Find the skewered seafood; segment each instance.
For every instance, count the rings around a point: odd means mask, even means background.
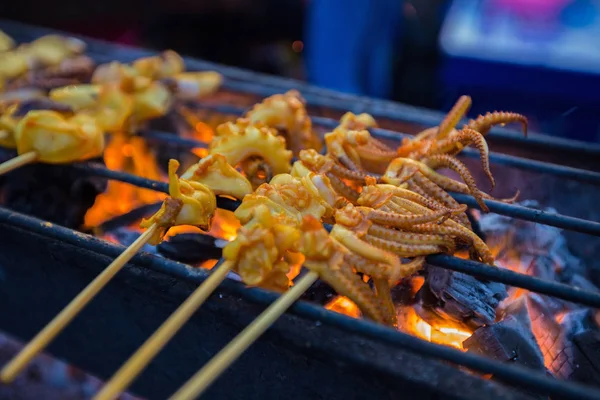
[[[236,166],[240,165],[253,186],[257,187],[262,183],[270,181],[272,177],[278,174],[290,172],[291,167],[290,163],[293,153],[285,148],[285,140],[276,134],[274,130],[262,124],[252,124],[248,119],[240,118],[233,122],[228,122],[217,127],[217,135],[212,141],[209,149],[210,154],[222,154],[230,165]]]
[[[250,185],[245,178],[225,162],[223,158],[217,156],[201,161],[197,164],[190,167],[179,179],[176,174],[180,162],[173,159],[169,161],[168,169],[169,179],[169,195],[164,201],[160,209],[150,219],[144,219],[140,225],[143,228],[148,228],[156,224],[158,228],[148,242],[154,245],[159,244],[169,229],[174,226],[183,225],[195,226],[207,232],[210,228],[212,219],[216,210],[216,198],[215,193],[241,198],[250,192]]]
[[[470,194],[474,197],[483,211],[489,211],[483,199],[496,200],[496,199],[478,189],[473,178],[465,165],[458,160],[447,155],[437,155],[418,161],[407,158],[398,158],[391,162],[381,181],[396,185],[407,184],[408,188],[445,206],[453,207],[456,203],[444,190]],[[446,166],[452,169],[461,176],[465,184],[454,180],[438,173],[431,167],[426,162],[434,166]],[[499,200],[510,203],[515,201],[519,193],[517,192],[513,198]]]
[[[51,86],[53,82],[47,82],[54,80],[54,84],[66,84],[74,82],[76,78],[91,72],[93,65],[92,60],[86,57],[80,56],[84,51],[86,47],[85,43],[75,38],[56,35],[46,35],[26,44],[13,48],[10,41],[3,35],[3,45],[6,51],[0,52],[0,88],[13,89],[29,85],[47,83],[41,86]]]
[[[253,207],[252,216],[238,231],[237,237],[223,249],[223,258],[235,264],[235,270],[246,284],[253,286],[259,285],[263,287],[281,291],[289,288],[289,280],[287,275],[293,262],[298,260],[297,256],[299,233],[295,221],[292,221],[286,213],[275,213],[264,203]]]
[[[484,171],[494,186],[489,168],[488,151],[484,136],[493,126],[516,122],[522,125],[524,134],[526,135],[528,122],[526,117],[520,114],[509,112],[497,111],[478,116],[475,120],[470,120],[461,130],[457,130],[456,126],[469,110],[472,102],[470,96],[461,96],[439,126],[426,129],[411,139],[404,139],[402,145],[397,149],[398,156],[420,160],[434,155],[445,154],[452,156],[457,154],[464,148],[472,144],[479,150]]]
[[[339,198],[325,177],[314,173],[301,178],[295,178],[288,174],[276,175],[269,183],[262,184],[254,193],[245,196],[241,204],[235,212],[235,216],[243,225],[234,241],[227,245],[224,250],[227,259],[235,264],[236,270],[247,284],[265,286],[282,291],[289,287],[290,282],[286,275],[289,271],[291,261],[297,261],[301,257],[296,249],[286,242],[284,247],[277,247],[278,242],[273,232],[269,233],[269,229],[283,230],[298,229],[304,216],[311,215],[319,220],[332,217]],[[254,261],[259,264],[265,261],[266,265],[259,265],[252,269],[251,262],[247,264],[248,269],[239,267],[239,261],[248,256],[240,250],[248,243],[252,243],[260,238],[268,238],[269,242],[272,247],[269,260],[261,258]],[[226,249],[231,246],[237,250],[231,251]],[[290,231],[290,236],[295,235]]]
[[[300,250],[305,257],[304,266],[317,274],[340,294],[346,296],[358,305],[364,315],[375,321],[392,325],[396,325],[396,315],[390,295],[389,288],[386,278],[379,275],[375,278],[376,294],[353,269],[375,271],[379,264],[374,264],[361,256],[356,254],[337,240],[333,233],[329,235],[320,222],[312,216],[306,216],[301,227],[302,237]],[[403,266],[408,269],[418,269],[423,260],[419,258]]]
[[[378,127],[375,119],[370,115],[365,113],[357,115],[349,112],[342,116],[339,126],[330,135],[325,137],[328,142],[328,150],[332,152],[332,156],[339,159],[338,156],[351,162],[347,165],[343,162],[341,163],[352,170],[353,165],[358,167],[363,170],[375,173],[382,173],[389,162],[393,159],[397,157],[396,151],[370,135],[366,130]],[[347,152],[351,154],[344,154]]]
[[[185,66],[182,58],[174,51],[165,51],[159,55],[136,60],[131,65],[115,62],[100,65],[95,70],[91,78],[91,84],[57,88],[50,92],[50,97],[56,101],[71,105],[75,109],[94,116],[107,132],[133,132],[149,120],[164,116],[173,108],[175,103],[187,100],[192,100],[211,93],[218,89],[222,82],[222,76],[215,72],[184,72]]]
[[[261,122],[270,127],[275,128],[280,135],[284,137],[287,143],[287,148],[291,150],[296,156],[301,150],[311,148],[319,151],[322,145],[319,139],[312,130],[312,123],[307,113],[305,106],[305,101],[297,90],[290,90],[284,94],[276,94],[265,99],[260,103],[256,104],[245,116],[252,123]]]
[[[417,224],[404,224],[401,230],[394,229],[399,223],[395,221],[389,223],[376,216],[371,219],[374,223],[368,231],[372,243],[399,254],[398,251],[407,251],[413,254],[417,251],[423,251],[420,246],[437,246],[436,252],[443,252],[452,254],[457,247],[464,245],[469,246],[471,258],[493,265],[494,261],[491,251],[483,241],[469,228],[451,218],[451,214],[464,215],[465,205],[453,210],[443,207],[427,198],[409,190],[386,184],[370,184],[364,188],[358,201],[359,205],[390,213],[400,214],[406,216],[433,215],[431,211],[438,210],[447,214],[437,221],[421,222]]]
[[[102,130],[93,118],[83,115],[75,114],[71,116],[66,116],[52,110],[34,110],[27,113],[17,124],[14,133],[14,137],[18,154],[33,152],[37,153],[37,160],[46,163],[67,163],[79,160],[84,160],[102,155],[104,147],[104,135]]]
[[[217,195],[224,195],[231,196],[240,200],[253,191],[249,181],[243,177],[240,173],[227,163],[226,158],[219,154],[212,154],[202,159],[187,169],[185,173],[181,175],[181,179],[185,180],[193,186],[198,183],[208,186]]]

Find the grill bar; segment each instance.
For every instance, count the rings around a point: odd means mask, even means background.
[[[447,255],[438,254],[429,256],[426,259],[429,264],[479,277],[532,291],[596,308],[600,308],[600,293],[581,289],[576,287],[556,282],[550,281],[500,268],[487,265],[470,260],[463,259]]]
[[[513,204],[508,204],[493,200],[484,200],[485,204],[489,207],[490,211],[498,214],[555,227],[596,236],[600,236],[600,223],[584,219],[546,212],[525,207]],[[471,207],[481,209],[472,196],[458,193],[450,193],[452,197],[460,203],[465,204]]]
[[[427,256],[427,261],[432,264],[444,268],[459,271],[472,275],[487,278],[495,281],[541,293],[547,294],[565,300],[575,302],[592,307],[600,308],[600,293],[588,291],[562,284],[548,281],[527,275],[497,268],[473,261],[458,258],[446,255]],[[110,170],[102,166],[87,164],[74,164],[76,168],[93,175],[128,183],[145,188],[168,193],[168,184],[134,176],[129,174]],[[513,207],[517,207],[519,212],[523,213],[531,219],[523,218],[537,223],[540,218],[557,217],[558,223],[567,224],[572,220],[588,222],[600,226],[600,224],[565,216],[549,214],[519,206],[509,205]],[[238,201],[222,197],[217,197],[218,207],[234,212],[239,205]],[[493,202],[488,202],[491,208],[496,203],[503,205],[505,203]],[[547,217],[536,217],[537,219],[532,219],[538,213]],[[475,200],[468,196],[464,196],[470,202]],[[463,202],[461,195],[457,198]]]
[[[551,214],[540,210],[536,210],[526,207],[489,200],[484,200],[492,212],[502,215],[543,224],[577,232],[584,233],[596,236],[600,236],[600,223],[578,218],[567,216],[560,214]],[[85,164],[79,163],[72,166],[93,176],[98,176],[123,182],[132,184],[140,187],[168,193],[168,184],[165,182],[161,182],[148,179],[117,171],[110,170],[103,166],[90,163]],[[479,208],[473,196],[463,194],[451,193],[456,200],[469,206]],[[219,207],[232,211],[234,211],[239,203],[233,200],[223,198],[219,198]]]
[[[153,130],[149,131],[145,131],[141,134],[144,138],[164,143],[176,145],[188,148],[207,148],[210,146],[207,143],[193,139],[181,137],[175,134]]]
[[[505,364],[482,357],[462,352],[452,348],[428,342],[385,326],[360,319],[356,319],[327,310],[317,305],[299,301],[289,309],[291,313],[378,341],[402,348],[408,351],[435,359],[440,359],[487,374],[492,374],[506,383],[517,385],[545,394],[571,399],[600,399],[600,391],[585,385],[550,378],[545,375],[527,368]],[[78,234],[69,229],[51,224],[44,224],[40,220],[0,207],[0,223],[4,223],[42,235],[51,237],[87,250],[113,257],[121,253],[125,247],[89,236]],[[133,258],[132,262],[175,277],[198,284],[204,281],[209,275],[208,271],[190,267],[183,264],[144,253],[140,253]],[[258,288],[248,288],[240,282],[228,279],[221,284],[220,288],[232,292],[249,301],[267,306],[278,298],[278,294]]]

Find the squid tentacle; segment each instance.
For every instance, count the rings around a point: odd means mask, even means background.
[[[511,112],[496,111],[492,112],[489,112],[484,115],[481,115],[474,120],[470,120],[466,127],[479,132],[483,135],[487,134],[494,125],[502,125],[514,122],[519,122],[522,126],[523,132],[525,137],[527,136],[528,120],[524,115]]]
[[[465,147],[472,144],[477,148],[480,154],[480,158],[484,172],[488,178],[492,186],[492,188],[495,187],[495,180],[491,172],[489,157],[489,148],[482,134],[474,130],[465,127],[464,129],[453,134],[446,139],[437,143],[429,155],[440,154],[444,154],[453,155],[457,154]]]
[[[436,139],[440,140],[446,138],[451,131],[455,128],[458,123],[465,115],[471,106],[472,101],[470,96],[461,96],[447,115],[439,126],[437,135]]]
[[[367,234],[364,238],[366,242],[378,248],[392,252],[401,257],[405,257],[424,256],[432,254],[442,253],[444,250],[441,246],[437,245],[423,244],[416,245],[410,244],[403,244],[383,239]]]
[[[440,186],[444,189],[464,193],[464,185],[452,179],[436,173],[433,168],[445,167],[449,168],[458,173],[466,184],[467,192],[473,196],[483,211],[490,212],[483,200],[483,193],[477,187],[474,179],[464,164],[455,158],[447,155],[434,155],[422,161],[426,168],[421,168],[421,172],[425,173],[428,178]]]
[[[444,235],[435,233],[429,234],[423,234],[399,231],[392,229],[376,225],[372,225],[368,230],[368,234],[378,238],[401,243],[406,244],[431,244],[445,247],[447,252],[453,252],[456,246],[454,241]]]

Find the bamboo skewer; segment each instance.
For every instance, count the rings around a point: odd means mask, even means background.
[[[0,175],[3,175],[11,171],[21,167],[28,164],[35,162],[39,156],[37,152],[33,151],[24,153],[17,156],[0,164]]]
[[[83,290],[45,327],[0,371],[0,380],[4,383],[11,383],[15,378],[37,354],[41,352],[78,314],[121,269],[148,241],[158,228],[157,224],[153,224],[143,233],[122,253],[107,267]]]
[[[105,400],[114,399],[117,395],[128,387],[131,383],[144,369],[200,307],[216,288],[226,277],[228,273],[233,268],[234,263],[226,261],[214,270],[210,275],[179,307],[146,341],[122,366],[94,397],[94,400]]]
[[[284,294],[261,314],[247,327],[178,390],[169,400],[190,400],[198,397],[253,343],[318,279],[318,274],[311,271],[301,278],[289,291]]]

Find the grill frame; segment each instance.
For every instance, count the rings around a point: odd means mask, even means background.
[[[600,392],[577,384],[551,380],[539,374],[520,368],[511,367],[423,341],[408,335],[365,321],[352,319],[323,309],[303,303],[298,303],[290,311],[309,318],[320,318],[330,324],[398,346],[411,348],[420,353],[454,362],[487,372],[493,372],[507,381],[518,382],[539,390],[552,392],[568,398],[600,398]],[[393,103],[347,95],[317,88],[286,79],[276,78],[197,60],[185,59],[189,69],[214,69],[224,74],[227,79],[224,88],[231,90],[246,92],[262,97],[293,88],[300,89],[310,106],[328,107],[339,111],[368,112],[378,117],[400,120],[416,127],[437,125],[441,118],[439,114]],[[592,166],[593,171],[579,170],[554,164],[546,165],[505,155],[495,155],[497,162],[503,162],[537,171],[541,168],[556,175],[594,184],[599,184],[597,161],[600,154],[600,146],[533,134],[526,140],[511,131],[496,128],[490,135],[490,140],[514,146],[519,144],[528,146],[529,150],[544,150],[543,156],[561,153],[586,159],[586,167]],[[600,305],[600,295],[516,273],[499,270],[447,256],[434,256],[429,259],[432,264],[480,276],[492,278],[500,282],[518,284],[522,287],[595,306]],[[520,218],[600,236],[600,224],[571,217],[564,218],[541,212],[530,212],[525,208],[487,201],[493,213],[509,213]],[[149,51],[82,38],[89,44],[89,53],[99,62],[111,60],[130,61],[136,58],[153,54]],[[88,164],[78,164],[75,168],[86,169],[89,173],[165,192],[166,183],[152,181],[127,174],[94,167]],[[29,41],[43,34],[58,32],[1,20],[0,27],[19,41]],[[9,223],[38,234],[39,227],[44,225],[42,221],[0,209],[0,220]],[[274,300],[273,294],[255,289],[248,289],[238,284],[239,295],[247,299],[265,304]],[[61,232],[65,228],[51,227],[55,239],[69,241],[67,233],[80,237],[75,231]],[[237,206],[236,202],[220,198],[219,207],[232,210]],[[458,200],[470,206],[476,205],[471,196],[457,195]],[[398,138],[398,133],[383,129],[373,131],[383,136],[392,134]],[[325,126],[333,121],[316,116],[315,122]],[[201,278],[188,276],[187,278],[196,281]],[[116,255],[117,251],[113,249],[110,253]],[[146,255],[138,257],[157,257]]]

